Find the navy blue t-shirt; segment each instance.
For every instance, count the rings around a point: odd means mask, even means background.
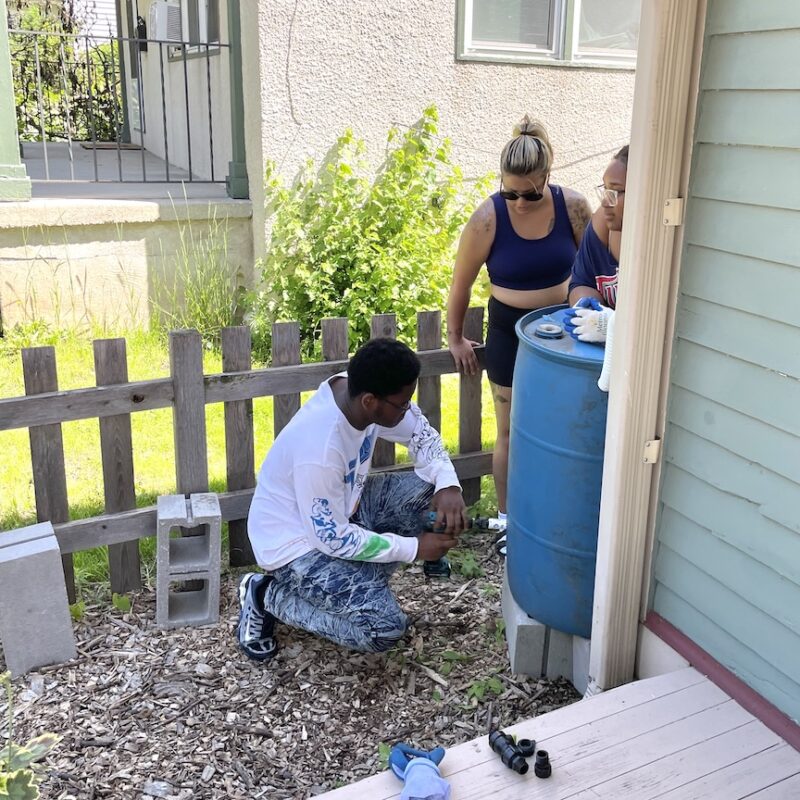
[[[584,286],[597,290],[600,294],[605,305],[613,309],[616,307],[619,263],[611,254],[606,245],[602,244],[591,223],[586,230],[572,268],[572,275],[569,286],[570,293],[575,287]]]

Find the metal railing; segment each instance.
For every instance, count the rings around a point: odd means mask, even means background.
[[[13,86],[22,156],[31,177],[47,180],[134,182],[169,182],[225,183],[214,160],[227,164],[229,153],[214,152],[223,124],[230,125],[230,93],[213,98],[212,86],[224,58],[230,59],[230,45],[218,42],[186,42],[13,29],[9,31]],[[228,81],[216,81],[227,87]]]

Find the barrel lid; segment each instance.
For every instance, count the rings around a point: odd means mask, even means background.
[[[605,349],[602,344],[581,342],[568,334],[565,328],[565,320],[572,315],[571,307],[566,305],[558,305],[535,310],[522,317],[516,324],[516,332],[521,344],[538,351],[542,351],[561,360],[589,364],[602,364]]]

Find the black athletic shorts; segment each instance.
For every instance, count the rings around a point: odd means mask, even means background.
[[[518,343],[515,327],[517,321],[532,309],[520,309],[505,304],[490,296],[488,304],[488,327],[485,348],[485,357],[487,372],[490,381],[497,385],[511,388]]]

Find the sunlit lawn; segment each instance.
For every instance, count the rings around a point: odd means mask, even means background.
[[[175,491],[174,453],[171,408],[132,414],[135,484],[138,506],[152,505],[157,495]],[[71,519],[103,514],[103,492],[98,419],[63,423],[62,428]],[[28,432],[24,429],[0,432],[0,531],[13,529],[36,521]],[[68,335],[55,345],[59,386],[62,390],[95,386],[91,339]],[[169,376],[169,356],[165,343],[154,333],[134,332],[127,334],[129,381],[144,380]],[[225,442],[222,404],[212,404],[206,408],[209,477],[212,491],[225,491]],[[458,378],[454,374],[442,377],[442,433],[449,450],[456,452],[458,437]],[[0,339],[0,399],[24,394],[20,352],[2,348]],[[254,400],[254,419],[257,467],[273,439],[272,399],[264,398]],[[76,572],[80,582],[101,579],[105,558],[102,552],[76,555]],[[487,383],[484,379],[483,397],[482,438],[484,449],[491,449],[494,437],[493,407]],[[221,372],[221,356],[208,350],[204,357],[205,373]],[[143,542],[144,556],[148,555],[153,542]],[[484,479],[483,484],[487,489],[490,482]]]

